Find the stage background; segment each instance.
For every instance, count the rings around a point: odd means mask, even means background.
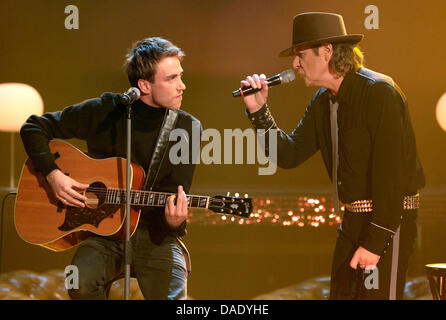
[[[0,82],[22,82],[34,86],[43,97],[46,112],[59,110],[66,106],[99,96],[105,91],[124,92],[129,86],[122,67],[124,56],[133,42],[149,36],[163,36],[183,49],[186,54],[183,64],[186,89],[183,98],[183,109],[199,118],[205,128],[226,129],[251,127],[241,101],[230,94],[247,74],[262,73],[271,76],[291,67],[291,58],[278,58],[278,53],[291,44],[292,19],[295,14],[308,11],[336,12],[343,15],[348,32],[365,34],[360,46],[365,53],[365,66],[392,76],[407,95],[420,158],[426,174],[427,185],[422,194],[429,203],[425,210],[425,220],[420,219],[420,234],[410,271],[412,275],[422,275],[424,263],[446,261],[446,253],[442,245],[445,231],[446,135],[435,121],[435,104],[446,89],[444,78],[446,63],[445,18],[446,2],[441,0],[353,1],[247,1],[120,1],[114,0],[74,1],[21,1],[3,0],[0,5]],[[209,217],[209,224],[190,224],[189,233],[185,238],[192,255],[193,271],[189,279],[190,296],[203,299],[244,299],[312,277],[329,274],[336,227],[286,227],[267,224],[212,226],[213,217]],[[272,193],[282,195],[328,194],[331,186],[319,152],[298,168],[291,170],[279,170],[272,176],[258,176],[258,165],[198,165],[191,194],[232,192],[249,193],[251,197],[264,198]],[[8,199],[5,212],[1,271],[21,269],[42,270],[65,267],[70,261],[73,250],[57,254],[24,243],[15,234],[12,217],[13,199]],[[269,104],[278,125],[288,133],[297,125],[316,88],[308,88],[298,79],[292,83],[270,89]],[[5,156],[0,158],[0,187],[9,185],[9,133],[0,133],[0,145]],[[363,24],[367,16],[363,9],[372,4],[379,8],[379,30],[367,30]],[[67,5],[76,5],[79,10],[79,30],[67,30],[64,25]],[[26,157],[20,138],[15,136],[17,180]],[[77,146],[84,147],[81,141],[71,141]]]

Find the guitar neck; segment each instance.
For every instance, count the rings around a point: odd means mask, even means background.
[[[130,190],[130,204],[137,206],[164,207],[169,197],[176,194],[175,193],[157,192],[137,190]],[[105,200],[106,203],[113,204],[125,204],[126,194],[126,190],[120,189],[107,189]],[[194,208],[208,208],[210,196],[185,195],[189,203],[187,207]]]

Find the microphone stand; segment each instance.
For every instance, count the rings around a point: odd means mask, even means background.
[[[127,135],[126,174],[126,195],[125,199],[126,209],[125,208],[126,216],[126,226],[125,249],[125,277],[124,296],[125,300],[130,300],[130,282],[131,260],[131,254],[130,231],[130,217],[131,213],[130,210],[131,197],[130,199],[131,189],[131,120],[132,102],[126,106],[126,124],[127,130],[126,137]]]

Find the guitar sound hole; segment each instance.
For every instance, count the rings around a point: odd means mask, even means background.
[[[88,208],[95,209],[99,207],[103,204],[105,203],[105,201],[106,193],[107,189],[104,183],[100,182],[95,182],[90,184],[85,193],[85,195],[87,198],[86,205]]]

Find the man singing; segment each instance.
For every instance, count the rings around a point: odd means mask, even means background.
[[[261,89],[258,93],[243,97],[249,119],[256,129],[278,130],[277,162],[279,166],[286,169],[296,167],[320,150],[327,170],[333,184],[334,210],[338,213],[341,201],[345,209],[334,252],[331,277],[330,299],[402,299],[408,263],[416,235],[416,222],[419,199],[418,191],[425,183],[423,171],[417,155],[415,139],[406,99],[402,91],[390,77],[363,67],[363,56],[356,44],[364,37],[356,34],[347,34],[342,16],[329,13],[305,13],[294,16],[292,46],[280,53],[281,57],[293,56],[293,68],[308,86],[315,86],[320,88],[311,99],[303,117],[291,134],[287,134],[279,129],[267,106],[268,88],[264,74],[248,76],[240,85]],[[369,286],[363,279],[373,272],[379,281]]]

